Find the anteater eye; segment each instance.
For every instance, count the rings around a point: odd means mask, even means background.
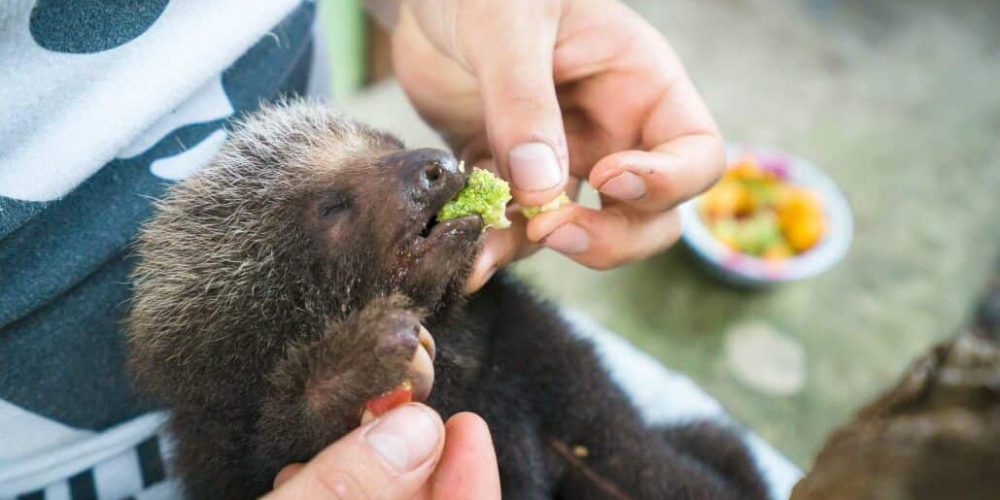
[[[318,205],[318,214],[321,220],[328,223],[334,222],[338,216],[344,213],[350,208],[351,202],[350,198],[344,193],[337,192],[325,194]]]

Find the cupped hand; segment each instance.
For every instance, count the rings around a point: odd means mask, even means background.
[[[274,480],[275,488],[265,499],[274,500],[380,499],[389,500],[495,500],[500,498],[500,486],[496,459],[489,431],[482,418],[470,413],[455,414],[444,425],[437,413],[424,405],[413,403],[399,407],[354,431],[331,445],[306,464],[293,464],[282,469]]]
[[[723,143],[717,127],[676,55],[661,34],[617,0],[404,0],[393,33],[393,58],[397,78],[420,114],[439,131],[462,158],[493,169],[511,182],[515,203],[540,206],[565,190],[574,191],[575,181],[587,181],[601,193],[601,209],[592,209],[573,204],[526,221],[518,216],[512,229],[490,232],[467,287],[477,290],[497,268],[528,253],[540,242],[591,268],[607,268],[640,259],[672,245],[680,234],[680,221],[674,207],[712,185],[723,169]]]

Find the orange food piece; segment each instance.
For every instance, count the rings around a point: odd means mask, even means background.
[[[739,183],[724,179],[714,186],[704,194],[700,207],[705,215],[712,219],[730,217],[751,211],[749,206],[750,201],[749,194]]]
[[[819,199],[809,190],[801,188],[789,188],[784,190],[779,198],[775,200],[776,209],[781,228],[790,247],[797,253],[802,253],[816,244],[822,237],[825,230],[825,223]]]
[[[789,186],[779,192],[774,201],[776,210],[779,218],[783,224],[791,223],[801,218],[812,217],[822,217],[822,208],[818,199],[811,191],[803,188]]]
[[[817,216],[812,213],[807,216],[798,218],[784,228],[785,237],[790,247],[797,253],[801,253],[813,247],[822,238],[824,231],[824,222],[821,216]]]
[[[405,382],[398,387],[369,400],[364,403],[364,408],[372,412],[376,418],[394,408],[412,401],[413,399],[412,384]]]

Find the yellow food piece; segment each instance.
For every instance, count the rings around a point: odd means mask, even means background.
[[[795,254],[792,248],[786,242],[776,242],[765,249],[761,255],[762,258],[766,260],[783,260],[793,256]]]
[[[813,247],[822,238],[824,231],[824,221],[820,216],[810,215],[797,219],[783,228],[785,237],[792,249],[797,253],[801,253]]]
[[[556,210],[571,202],[571,201],[564,191],[557,197],[551,201],[540,206],[524,206],[520,208],[520,211],[525,218],[530,219],[538,215],[538,214]]]

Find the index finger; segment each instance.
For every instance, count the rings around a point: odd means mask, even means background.
[[[706,190],[718,180],[725,165],[725,154],[721,136],[710,134],[693,134],[676,138],[648,152],[631,150],[612,154],[602,159],[593,169],[589,181],[600,193],[642,211],[662,211],[670,209]]]
[[[500,500],[501,492],[497,461],[490,432],[485,421],[477,415],[465,412],[457,414],[449,419],[446,425],[446,442],[440,463],[431,479],[433,500]]]
[[[613,153],[599,160],[589,174],[588,181],[604,194],[645,211],[661,211],[666,210],[704,191],[718,179],[724,167],[724,146],[721,134],[706,105],[677,57],[667,48],[668,57],[664,58],[663,63],[647,70],[657,73],[648,77],[653,81],[659,80],[664,89],[641,124],[640,146],[646,150],[632,150]]]

